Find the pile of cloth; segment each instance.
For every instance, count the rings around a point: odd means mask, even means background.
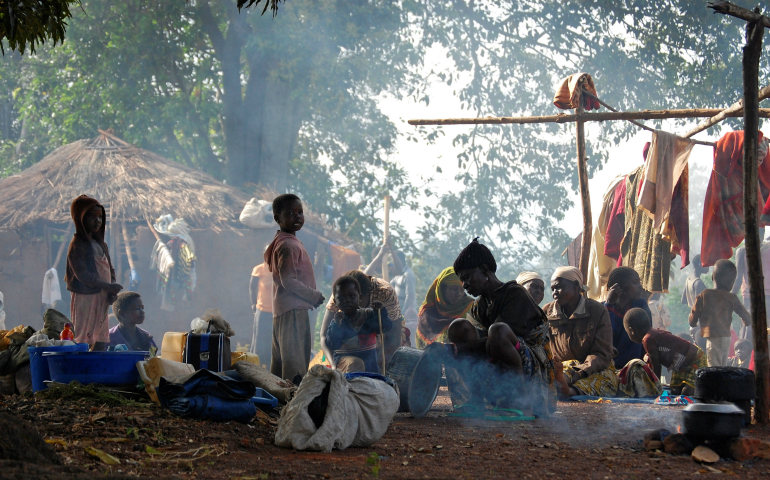
[[[155,391],[161,405],[180,417],[220,421],[236,421],[242,423],[247,423],[253,419],[256,414],[256,407],[251,399],[255,396],[256,388],[251,382],[232,378],[223,374],[219,374],[203,369],[193,373],[177,377],[161,377],[158,386]]]

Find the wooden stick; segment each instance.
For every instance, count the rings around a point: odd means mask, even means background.
[[[382,326],[381,314],[382,306],[378,311],[379,327],[380,331],[381,347],[381,352],[382,364],[381,371],[382,375],[386,375],[386,368],[385,361],[386,363],[385,350],[385,339]]]
[[[54,262],[53,260],[52,268],[56,268],[60,261],[64,251],[64,249],[68,247],[68,238],[72,233],[73,227],[74,229],[74,224],[69,224],[67,228],[65,235],[64,233],[64,238],[60,245],[56,256]]]
[[[157,241],[162,241],[161,237],[159,235],[156,231],[148,218],[145,218],[146,221],[150,230],[153,234],[155,237]]]
[[[719,114],[704,121],[688,132],[682,137],[688,138],[709,128],[727,118],[730,113],[743,113],[743,100],[741,99],[723,111]],[[765,86],[759,91],[758,100],[760,101],[770,97],[770,86]]]
[[[760,25],[761,27],[770,28],[770,19],[758,13],[738,6],[730,2],[718,0],[719,1],[708,2],[707,7],[713,9],[717,13],[731,16]]]
[[[756,385],[755,422],[759,424],[767,424],[770,420],[770,387],[768,375],[768,349],[766,311],[763,270],[760,251],[758,198],[758,129],[759,125],[758,110],[758,86],[759,64],[762,47],[763,26],[752,22],[747,25],[747,41],[743,51],[744,119],[744,143],[743,160],[745,245],[749,282],[754,349]]]
[[[135,264],[133,259],[131,250],[130,245],[130,240],[125,222],[121,222],[121,226],[122,234],[125,246],[126,253],[129,265],[131,269],[135,269]]]
[[[384,239],[383,246],[388,243],[390,235],[389,229],[390,219],[390,210],[392,197],[387,194],[384,198]],[[385,281],[389,281],[388,256],[390,255],[384,254],[382,260],[382,277]]]
[[[586,95],[594,99],[598,102],[603,106],[613,112],[619,112],[618,110],[612,107],[585,89],[582,89],[582,94]],[[657,130],[640,123],[633,120],[627,120],[628,122],[633,124],[643,129],[649,131],[654,132]],[[716,146],[717,143],[698,140],[690,140],[691,143],[704,145],[709,146]],[[681,138],[687,138],[686,136]]]
[[[725,109],[703,108],[696,109],[645,110],[641,111],[582,113],[580,120],[587,121],[646,120],[676,118],[697,118],[712,117],[721,113]],[[577,114],[561,114],[556,115],[513,117],[456,118],[442,119],[414,119],[407,121],[411,125],[468,125],[491,124],[527,124],[550,123],[570,123],[578,120]],[[759,109],[759,117],[764,118],[770,118],[770,109]],[[740,117],[741,113],[732,112],[725,117]]]
[[[583,217],[583,232],[581,244],[581,253],[579,263],[579,267],[583,276],[584,282],[588,280],[588,266],[589,262],[592,232],[592,218],[588,179],[585,140],[584,121],[578,120],[576,124],[577,166]],[[578,106],[575,111],[578,118],[584,113],[583,103],[582,86],[581,83],[578,96]]]

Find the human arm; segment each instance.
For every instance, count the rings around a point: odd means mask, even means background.
[[[121,291],[123,287],[115,282],[115,273],[110,263],[111,283],[101,280],[96,270],[93,258],[94,254],[90,242],[79,241],[74,238],[71,242],[68,250],[67,259],[68,266],[77,280],[84,285],[91,288],[98,288],[114,296]],[[103,245],[104,250],[106,253],[106,246]]]
[[[606,308],[602,308],[601,313],[595,327],[593,338],[589,349],[588,354],[582,364],[578,365],[576,369],[581,370],[584,376],[589,376],[602,371],[609,367],[612,360],[614,351],[613,340],[613,331],[611,322]]]
[[[259,284],[260,282],[259,277],[251,276],[249,284],[249,293],[250,303],[252,311],[256,311],[256,306],[258,294]]]
[[[386,245],[380,247],[378,252],[368,265],[364,271],[365,274],[371,276],[375,275],[379,271],[378,266],[381,270],[383,256],[387,253],[388,249]]]
[[[659,350],[653,339],[648,341],[644,343],[644,348],[646,349],[649,361],[648,363],[657,377],[660,378],[662,373],[662,367],[659,354]]]
[[[697,327],[703,308],[703,295],[698,295],[690,313],[688,321],[690,327]]]
[[[294,246],[283,245],[275,251],[276,261],[276,268],[279,276],[278,280],[283,288],[307,302],[315,307],[319,306],[325,300],[320,291],[313,289],[298,279],[297,271],[295,261],[299,254]]]
[[[321,348],[324,354],[332,369],[336,369],[336,365],[333,359],[333,351],[327,343],[326,338],[326,334],[329,328],[330,323],[332,323],[334,318],[335,312],[327,308],[325,312],[320,331],[320,340]],[[330,305],[333,301],[333,297],[330,303]]]
[[[733,309],[738,316],[742,319],[745,326],[752,326],[752,319],[750,314],[739,299],[735,296],[733,296]]]

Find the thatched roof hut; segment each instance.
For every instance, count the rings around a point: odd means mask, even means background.
[[[107,132],[101,134],[93,139],[76,141],[55,150],[38,163],[17,175],[0,180],[0,228],[15,229],[40,221],[64,224],[70,221],[70,202],[79,195],[84,194],[97,198],[102,204],[111,208],[114,218],[127,222],[143,222],[147,219],[153,220],[162,214],[171,213],[175,218],[183,217],[192,228],[205,228],[237,223],[239,213],[250,197],[237,189],[227,185],[202,172],[170,161],[154,153],[135,147]]]

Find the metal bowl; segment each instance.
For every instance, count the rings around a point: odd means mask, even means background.
[[[698,403],[686,407],[682,412],[683,428],[686,436],[699,440],[719,440],[739,437],[743,426],[743,410],[731,403],[712,404]]]

